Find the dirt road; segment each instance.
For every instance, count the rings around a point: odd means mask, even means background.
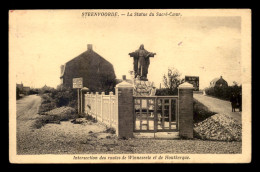
[[[209,108],[209,110],[214,112],[228,115],[238,122],[240,125],[241,123],[241,112],[238,112],[238,109],[236,109],[236,112],[232,112],[231,105],[229,101],[222,100],[215,98],[207,96],[205,96],[201,94],[194,94],[193,97],[200,102]]]
[[[41,97],[39,96],[33,95],[29,95],[31,96],[27,96],[21,99],[16,102],[17,111],[16,116],[17,114],[16,120],[17,118],[17,134],[19,137],[20,132],[25,132],[29,130],[34,119],[38,117],[37,113],[41,102]]]

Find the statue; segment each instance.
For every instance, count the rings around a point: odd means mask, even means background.
[[[148,52],[148,51],[144,49],[144,45],[142,44],[139,49],[134,52],[128,54],[132,57],[134,58],[134,70],[135,78],[140,78],[140,80],[148,81],[147,80],[148,69],[150,62],[150,57],[155,57],[153,56],[157,54],[156,53]]]

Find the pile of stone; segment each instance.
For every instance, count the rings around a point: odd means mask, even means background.
[[[76,111],[74,108],[65,106],[61,106],[63,107],[53,109],[53,110],[43,113],[45,115],[62,115],[60,114],[67,115],[73,115],[77,112]]]
[[[224,114],[216,114],[199,123],[195,124],[194,129],[194,134],[201,139],[208,140],[230,141],[241,141],[242,133],[242,125],[230,117]]]

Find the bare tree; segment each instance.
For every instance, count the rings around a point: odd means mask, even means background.
[[[163,83],[166,89],[168,89],[168,92],[171,93],[177,93],[177,88],[180,84],[184,83],[184,79],[181,79],[181,74],[176,68],[172,67],[170,67],[169,69],[168,67],[168,72],[167,76],[165,73],[163,76]]]

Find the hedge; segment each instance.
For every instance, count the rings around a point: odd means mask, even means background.
[[[221,87],[214,87],[206,88],[205,91],[207,95],[219,98],[220,99],[229,100],[232,94],[239,95],[239,93],[242,93],[242,86],[234,85],[235,86]]]

